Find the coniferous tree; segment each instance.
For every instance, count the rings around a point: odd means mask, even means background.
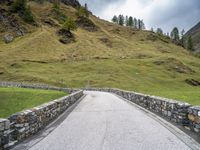
[[[141,28],[141,30],[145,30],[145,25],[143,21],[144,20],[140,20]]]
[[[133,26],[136,30],[138,27],[138,22],[136,18],[134,18],[133,25]]]
[[[142,27],[141,20],[139,18],[137,22],[138,22],[138,29],[140,30]]]
[[[123,15],[119,15],[118,20],[118,24],[122,26],[124,25],[124,16]]]
[[[126,16],[125,21],[126,26],[129,26],[129,18],[130,17]]]
[[[115,14],[112,19],[112,22],[118,24],[118,18]]]
[[[130,16],[128,19],[128,24],[131,28],[132,27],[134,26],[133,17]]]
[[[181,32],[181,41],[180,41],[182,46],[185,47],[184,45],[185,41],[185,37],[184,36],[185,32],[184,28]]]
[[[194,50],[192,39],[190,35],[188,38],[187,45],[187,49],[191,51],[195,51]]]
[[[163,30],[161,28],[157,28],[157,29],[156,33],[160,35],[163,35]]]
[[[87,10],[88,12],[88,6],[86,2],[84,7],[86,11]]]
[[[175,42],[179,42],[180,38],[179,33],[179,31],[177,27],[174,27],[174,28],[171,33],[171,39],[175,41]]]

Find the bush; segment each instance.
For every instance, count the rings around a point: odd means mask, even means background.
[[[35,21],[34,18],[34,17],[30,9],[30,7],[29,7],[27,8],[23,11],[23,13],[22,18],[27,22],[31,23]]]
[[[11,6],[11,11],[16,12],[14,13],[19,13],[19,15],[22,19],[23,17],[23,20],[29,23],[31,23],[35,22],[35,20],[30,8],[30,7],[27,6],[27,0],[16,0]]]
[[[80,7],[78,10],[77,16],[78,15],[80,17],[89,17],[89,13],[88,10],[83,7]]]
[[[63,25],[63,29],[65,29],[69,31],[74,30],[77,28],[76,23],[70,18],[66,19],[66,20]]]
[[[24,11],[26,9],[27,1],[28,0],[18,0],[14,1],[14,2],[11,7],[11,10],[14,12]]]
[[[53,5],[53,10],[56,14],[56,20],[57,18],[60,23],[64,23],[65,22],[67,18],[63,12],[61,11],[60,6],[58,2],[54,2]]]

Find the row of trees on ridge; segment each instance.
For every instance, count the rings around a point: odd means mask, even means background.
[[[194,51],[194,48],[191,36],[190,35],[187,39],[184,35],[185,33],[185,31],[184,29],[180,31],[182,32],[180,32],[178,28],[176,27],[174,27],[171,32],[172,33],[164,33],[162,29],[161,28],[157,28],[157,29],[155,32],[152,27],[151,31],[156,33],[160,35],[163,35],[168,37],[176,44],[188,49],[188,50],[193,51]]]
[[[158,34],[159,35],[165,36],[169,38],[176,44],[188,49],[189,50],[193,51],[194,49],[192,39],[190,35],[187,39],[186,39],[184,35],[185,34],[185,30],[184,29],[180,32],[178,28],[176,27],[175,26],[171,32],[172,33],[164,33],[162,29],[161,28],[157,28],[154,32],[154,29],[152,28],[151,27],[151,31]],[[145,25],[143,20],[135,18],[134,18],[131,16],[125,16],[120,14],[119,16],[115,15],[113,16],[112,21],[114,23],[122,26],[126,26],[131,27],[135,29],[143,30],[145,29]]]
[[[125,16],[120,14],[119,16],[114,15],[112,19],[112,22],[122,26],[126,26],[131,27],[137,29],[143,30],[145,29],[145,25],[143,21],[144,20],[134,18],[131,16]]]

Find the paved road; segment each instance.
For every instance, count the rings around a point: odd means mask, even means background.
[[[176,136],[157,121],[135,106],[125,101],[114,95],[108,93],[96,92],[87,92],[86,91],[87,95],[60,125],[47,136],[42,140],[33,146],[30,150],[147,150],[189,150],[190,148]]]

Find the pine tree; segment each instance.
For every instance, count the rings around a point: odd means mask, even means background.
[[[124,16],[123,15],[119,15],[118,20],[118,24],[122,26],[124,25]]]
[[[163,30],[161,28],[157,28],[157,29],[156,33],[160,35],[163,35]]]
[[[174,27],[174,28],[171,33],[171,39],[175,41],[175,42],[179,42],[180,38],[179,33],[179,31],[177,27]]]
[[[138,27],[138,22],[136,18],[134,18],[133,22],[133,26],[136,30]]]
[[[142,28],[141,20],[139,18],[137,22],[138,22],[138,29],[141,30]]]
[[[181,44],[184,48],[185,39],[184,34],[185,34],[185,30],[183,29],[181,32]]]
[[[194,50],[192,39],[190,35],[188,38],[187,45],[187,49],[191,51],[195,51]]]
[[[127,15],[125,21],[126,26],[129,26],[129,17]]]
[[[130,16],[128,19],[128,24],[131,28],[132,27],[134,26],[133,17]]]
[[[141,28],[141,30],[145,30],[145,25],[143,21],[144,20],[140,20]]]
[[[84,7],[86,11],[87,10],[88,12],[88,6],[86,2]]]
[[[115,14],[112,19],[112,22],[118,24],[118,18]]]

